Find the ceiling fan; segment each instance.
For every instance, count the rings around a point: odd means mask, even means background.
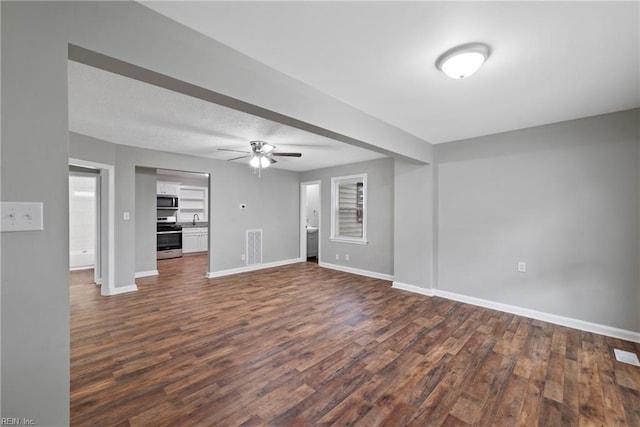
[[[220,151],[226,151],[244,153],[244,155],[227,160],[232,161],[250,157],[249,165],[256,169],[264,169],[277,162],[273,157],[275,156],[290,157],[302,157],[302,153],[284,152],[274,152],[275,146],[264,141],[254,140],[256,141],[250,141],[251,151],[245,151],[229,149],[217,149]]]

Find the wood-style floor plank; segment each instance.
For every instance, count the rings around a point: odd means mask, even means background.
[[[553,426],[557,425],[640,426],[640,368],[615,361],[613,347],[640,353],[640,345],[434,297],[427,297],[393,289],[388,282],[325,269],[309,262],[214,279],[204,278],[206,259],[203,255],[159,261],[160,276],[137,279],[138,292],[107,297],[100,296],[99,288],[91,283],[92,270],[71,273],[71,421],[74,426],[250,426],[279,425],[304,426],[330,425],[391,426]]]

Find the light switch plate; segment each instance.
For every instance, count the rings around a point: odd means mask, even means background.
[[[1,232],[28,231],[38,231],[43,230],[43,203],[39,202],[0,202]]]

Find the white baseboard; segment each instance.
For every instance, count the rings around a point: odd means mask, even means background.
[[[388,274],[380,273],[339,265],[324,262],[320,262],[317,264],[321,267],[327,268],[340,271],[363,276],[389,281],[393,281],[393,276]]]
[[[433,296],[434,294],[432,289],[428,288],[424,288],[404,283],[400,282],[394,281],[392,285],[392,288],[400,289],[403,290],[423,295],[428,296]]]
[[[155,276],[159,275],[159,273],[157,269],[155,270],[136,272],[134,276],[136,278],[140,278],[144,277]]]
[[[94,269],[95,267],[94,265],[90,265],[88,266],[71,267],[70,266],[69,271],[79,271],[91,269]]]
[[[436,289],[427,289],[401,283],[395,282],[392,287],[424,295],[441,297],[447,299],[517,315],[584,331],[621,339],[638,343],[640,343],[640,333],[636,332],[581,320],[539,311],[479,298]]]
[[[101,290],[105,293],[102,293],[103,296],[111,296],[120,294],[124,293],[133,292],[138,290],[137,286],[135,284],[131,285],[122,287],[117,287],[113,289],[110,290],[103,286]]]
[[[261,264],[230,269],[210,272],[205,273],[207,278],[214,278],[259,270],[276,267],[297,263],[301,262],[300,258],[292,259]]]

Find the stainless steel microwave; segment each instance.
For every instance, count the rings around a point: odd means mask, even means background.
[[[157,198],[157,208],[160,209],[178,209],[178,197],[172,196],[164,196],[158,195]]]

